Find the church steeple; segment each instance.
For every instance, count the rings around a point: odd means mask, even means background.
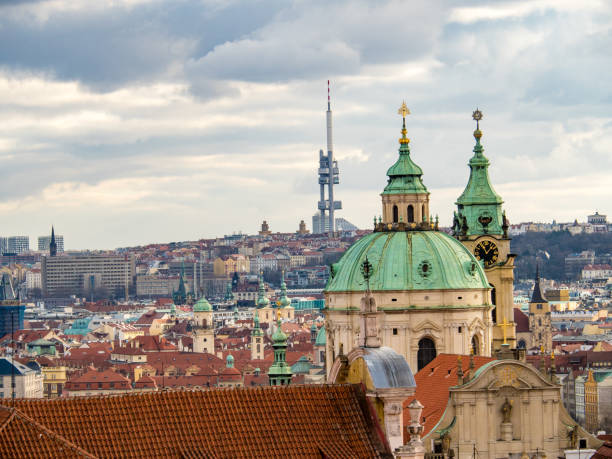
[[[251,359],[253,360],[264,359],[264,345],[263,338],[264,334],[260,327],[259,315],[255,310],[253,317],[254,327],[251,333]]]
[[[173,293],[173,300],[175,304],[180,305],[185,304],[187,297],[185,285],[184,280],[184,261],[181,267],[178,290]]]
[[[55,239],[54,228],[52,225],[52,229],[50,242],[49,246],[50,256],[52,257],[56,256],[57,252],[57,245]]]
[[[540,283],[539,266],[540,265],[536,264],[536,271],[535,278],[534,289],[532,294],[531,303],[544,303],[548,301],[543,297],[543,296],[541,292]]]
[[[263,273],[260,273],[259,286],[258,298],[256,306],[258,308],[263,308],[270,305],[270,301],[267,297],[265,291],[265,286],[263,277]]]
[[[292,375],[291,368],[286,361],[287,335],[281,330],[280,310],[278,310],[278,317],[276,330],[272,336],[274,352],[274,362],[270,367],[268,371],[270,385],[290,385]]]
[[[484,149],[481,143],[482,132],[479,128],[479,122],[482,118],[482,112],[477,109],[473,113],[472,117],[477,123],[476,129],[473,134],[476,142],[473,150],[474,154],[469,162],[470,176],[466,188],[457,201],[458,211],[454,216],[453,229],[456,235],[463,236],[468,236],[489,234],[498,235],[504,234],[505,219],[502,212],[502,199],[494,190],[491,184],[488,173],[489,161],[484,155]]]
[[[291,301],[287,296],[287,288],[284,277],[285,273],[283,269],[281,276],[281,283],[280,288],[281,292],[280,299],[280,307],[283,308],[287,307],[291,305]]]
[[[409,144],[410,140],[407,136],[406,121],[406,115],[411,114],[404,101],[398,112],[403,117],[398,160],[387,170],[388,182],[382,194],[383,210],[383,224],[404,222],[409,225],[429,221],[429,193],[422,181],[422,169],[411,160]]]

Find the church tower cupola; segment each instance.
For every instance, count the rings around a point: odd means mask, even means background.
[[[468,163],[470,168],[470,175],[467,186],[457,201],[458,210],[454,217],[453,230],[457,236],[462,237],[476,236],[485,234],[502,235],[507,231],[503,227],[506,226],[505,217],[502,211],[502,198],[494,191],[488,175],[489,160],[483,155],[484,149],[481,143],[482,132],[479,128],[479,122],[482,118],[482,112],[478,109],[473,112],[472,118],[478,123],[473,134],[476,142],[473,150],[474,154]]]
[[[402,117],[403,121],[399,149],[399,159],[387,170],[388,182],[382,194],[383,214],[383,221],[385,225],[402,222],[410,226],[429,221],[429,193],[422,181],[422,169],[411,160],[409,144],[410,140],[407,136],[406,123],[406,115],[411,114],[404,101],[398,112]]]

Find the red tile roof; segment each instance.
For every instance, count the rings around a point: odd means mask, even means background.
[[[408,425],[411,421],[407,407],[415,397],[424,407],[422,417],[424,421],[424,436],[440,421],[448,403],[450,394],[450,388],[458,384],[457,368],[458,354],[440,354],[432,361],[415,375],[416,387],[416,394],[404,402],[404,425]],[[474,356],[474,371],[495,359],[488,357]],[[462,367],[465,379],[469,372],[470,356],[465,354],[462,358]],[[409,440],[408,433],[404,433],[405,441]]]
[[[606,442],[600,447],[592,457],[592,459],[611,459],[612,457],[612,443],[610,442]]]
[[[63,437],[58,435],[19,411],[5,406],[0,406],[0,452],[3,457],[53,458],[96,458],[88,453]]]
[[[0,457],[12,456],[17,450],[22,457],[63,457],[55,454],[55,443],[61,439],[68,445],[73,444],[98,457],[213,457],[217,458],[302,457],[320,458],[324,454],[328,457],[367,458],[392,456],[383,438],[378,435],[379,429],[361,387],[348,385],[308,385],[186,391],[165,391],[103,397],[81,397],[47,400],[19,400],[14,405],[20,414],[35,419],[49,435],[19,435],[12,429],[0,428]]]

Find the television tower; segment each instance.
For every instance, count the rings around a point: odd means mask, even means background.
[[[342,208],[341,201],[334,201],[334,197],[333,188],[334,184],[339,184],[339,171],[337,163],[333,158],[332,125],[332,114],[330,104],[330,83],[328,79],[328,99],[326,116],[327,138],[327,155],[320,149],[319,156],[319,167],[318,171],[320,190],[320,200],[317,204],[321,214],[320,223],[322,232],[325,232],[325,212],[328,211],[328,216],[329,222],[328,227],[330,237],[333,237],[335,230],[335,222],[334,211]],[[325,189],[326,185],[328,189],[328,199],[325,199]]]

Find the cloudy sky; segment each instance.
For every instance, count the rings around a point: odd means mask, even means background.
[[[370,227],[373,214],[379,215],[386,170],[396,158],[401,120],[396,111],[404,98],[412,113],[407,120],[413,158],[423,169],[434,211],[444,224],[450,224],[453,204],[467,181],[474,129],[471,113],[478,106],[483,112],[483,140],[495,189],[502,195],[510,222],[583,219],[595,209],[612,215],[612,79],[612,4],[605,0],[448,1],[188,0],[0,0],[0,211],[0,235],[44,235],[53,223],[69,249],[114,247],[219,236],[239,231],[254,233],[264,218],[274,231],[295,231],[301,218],[310,226],[318,197],[317,172],[318,150],[325,145],[326,82],[331,79],[335,153],[340,163],[341,181],[336,193],[345,208],[338,214],[362,227]]]

